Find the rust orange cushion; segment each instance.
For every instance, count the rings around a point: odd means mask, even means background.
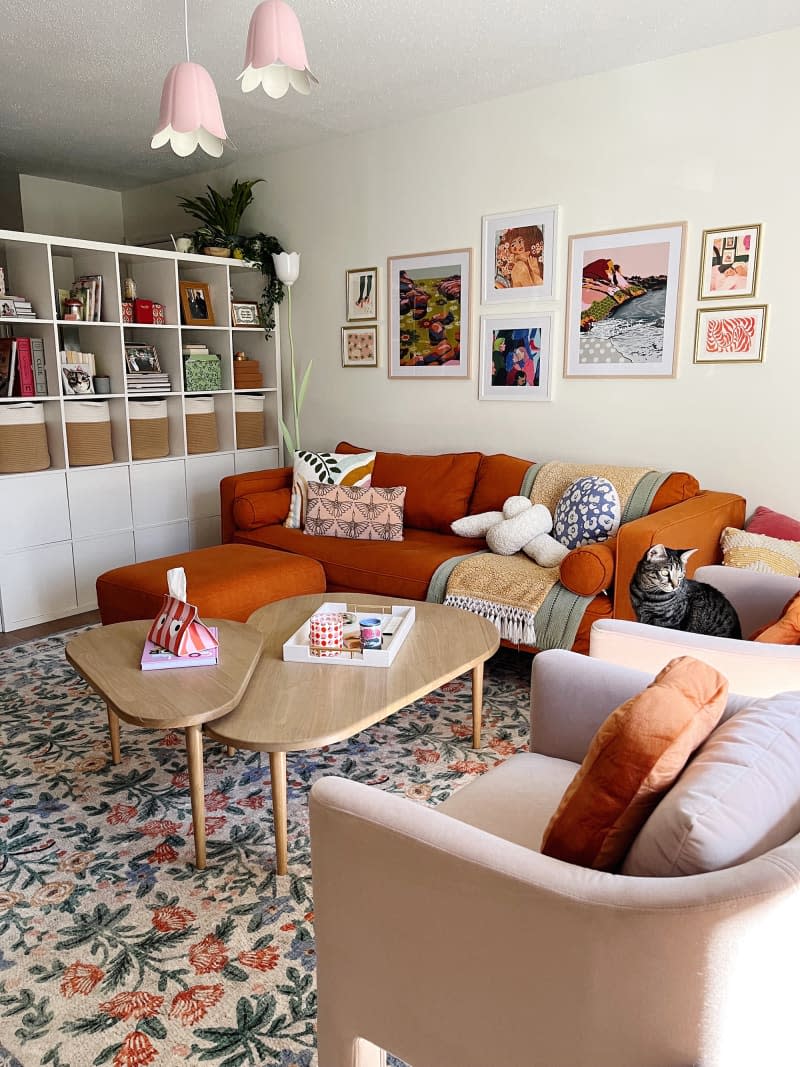
[[[482,455],[480,462],[469,507],[469,514],[481,514],[487,511],[501,511],[504,503],[510,496],[518,495],[526,472],[532,465],[531,461],[504,454]]]
[[[616,536],[604,542],[591,543],[574,549],[560,562],[560,580],[565,587],[575,594],[583,596],[593,596],[609,588],[613,581],[615,560]]]
[[[249,493],[235,498],[233,505],[233,514],[236,528],[250,531],[264,526],[282,522],[286,519],[290,504],[291,492],[289,488]]]
[[[595,735],[584,760],[547,827],[542,844],[542,853],[585,867],[609,871],[617,869],[648,816],[679,775],[690,756],[717,725],[726,704],[728,682],[711,666],[687,656],[671,660],[644,691],[614,710]]]
[[[648,513],[652,514],[698,495],[700,489],[698,480],[693,476],[685,472],[671,472],[656,492]]]
[[[800,593],[798,593],[785,605],[781,617],[777,620],[752,634],[751,640],[758,642],[785,645],[800,645]]]

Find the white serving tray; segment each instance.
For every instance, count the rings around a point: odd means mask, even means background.
[[[355,615],[355,623],[345,624],[345,637],[357,637],[359,632],[358,624],[362,618],[380,617],[383,634],[382,649],[346,650],[334,655],[322,656],[312,655],[309,640],[309,618],[283,645],[283,660],[324,665],[336,665],[390,667],[415,621],[415,608],[409,605],[349,605],[339,602],[324,602],[313,614],[337,612]],[[386,633],[387,626],[392,633]]]

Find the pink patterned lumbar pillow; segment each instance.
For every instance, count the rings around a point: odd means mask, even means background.
[[[311,535],[358,539],[393,541],[403,541],[403,515],[406,487],[382,488],[361,488],[315,482],[307,482],[308,497],[304,532]]]

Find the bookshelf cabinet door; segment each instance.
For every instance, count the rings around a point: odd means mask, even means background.
[[[181,460],[136,463],[130,467],[130,471],[134,524],[136,528],[172,522],[187,518],[185,463]]]
[[[28,547],[69,540],[71,532],[66,480],[64,471],[34,475],[28,477],[14,476],[2,481],[2,507],[0,511],[0,552],[5,553]]]
[[[6,629],[14,629],[74,613],[77,605],[71,541],[65,541],[11,554],[3,558],[0,585],[4,625]]]
[[[189,550],[189,525],[187,521],[183,521],[164,525],[138,529],[134,532],[136,561],[148,560],[183,552]],[[165,577],[165,593],[166,591],[166,575]]]
[[[130,530],[132,522],[131,495],[128,466],[89,469],[81,471],[71,470],[68,476],[70,515],[72,522],[72,534],[74,538],[87,538],[116,531]]]
[[[188,517],[192,520],[220,516],[220,483],[222,479],[235,473],[233,455],[229,454],[211,454],[188,458],[186,465],[186,474],[188,505]]]
[[[93,537],[73,542],[73,548],[77,602],[80,611],[92,610],[97,606],[96,587],[96,580],[99,575],[111,569],[127,565],[135,561],[133,534],[131,529],[98,537]]]

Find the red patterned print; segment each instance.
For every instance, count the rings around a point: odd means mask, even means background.
[[[127,823],[137,814],[137,809],[134,805],[120,804],[119,803],[114,805],[110,813],[107,818],[108,823],[114,825]]]
[[[173,905],[166,905],[155,910],[152,916],[152,925],[161,932],[179,931],[184,929],[196,919],[196,915],[190,910]]]
[[[160,843],[148,856],[148,862],[153,863],[165,863],[170,862],[176,859],[178,855],[178,851],[170,845],[166,843]]]
[[[279,953],[276,948],[270,946],[257,950],[241,952],[237,958],[242,965],[264,972],[272,970],[276,967],[279,957]]]
[[[114,1067],[145,1067],[155,1059],[159,1054],[152,1044],[147,1035],[139,1031],[133,1031],[126,1036],[122,1043],[113,1060]]]
[[[754,316],[748,315],[738,315],[725,318],[713,319],[708,323],[706,337],[706,348],[708,352],[749,352],[752,348],[756,327],[756,320]]]
[[[65,970],[60,982],[60,992],[67,998],[78,995],[87,996],[104,977],[104,972],[98,967],[90,963],[76,962],[69,965]]]
[[[189,950],[189,961],[197,974],[203,974],[221,971],[227,964],[229,960],[224,944],[215,934],[209,934]]]
[[[169,1011],[169,1018],[178,1020],[185,1025],[191,1026],[202,1020],[210,1008],[217,1004],[222,998],[224,994],[224,986],[220,984],[214,985],[201,985],[193,986],[175,996]]]
[[[421,764],[438,762],[440,760],[441,756],[439,752],[433,749],[428,749],[418,748],[414,750],[414,756],[417,763]]]
[[[180,824],[171,820],[152,820],[140,827],[137,827],[139,833],[146,836],[166,836],[176,834],[180,829]]]
[[[125,1020],[136,1020],[157,1015],[164,1001],[164,997],[139,990],[118,993],[110,1001],[102,1002],[99,1006],[100,1010],[118,1019]]]
[[[466,759],[457,761],[448,765],[448,769],[460,773],[475,775],[484,773],[489,769],[488,766],[480,762],[467,760]]]

